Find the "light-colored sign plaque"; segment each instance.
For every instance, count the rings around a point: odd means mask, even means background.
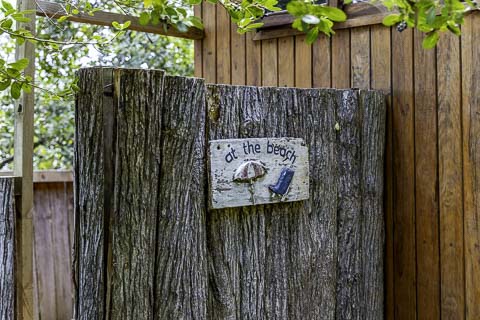
[[[309,198],[309,168],[308,149],[303,140],[299,138],[249,138],[245,139],[214,140],[209,142],[210,184],[210,207],[215,209],[304,200]]]

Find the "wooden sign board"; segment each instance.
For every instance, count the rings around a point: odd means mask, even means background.
[[[248,138],[244,139],[214,140],[209,142],[210,183],[209,187],[211,208],[215,209],[304,200],[309,198],[309,168],[308,149],[303,140],[298,138]]]

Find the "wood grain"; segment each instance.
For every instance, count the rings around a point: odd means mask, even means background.
[[[370,89],[370,69],[371,71],[370,62],[371,59],[370,54],[370,27],[361,27],[359,28],[355,28],[351,30],[351,83],[354,88],[366,89]]]
[[[157,240],[154,286],[155,286],[155,319],[206,319],[207,311],[207,278],[206,229],[205,223],[207,202],[205,189],[207,180],[205,130],[206,117],[205,100],[205,82],[201,79],[166,76],[165,81],[163,102],[160,110],[162,118],[161,169],[160,182],[158,192],[159,199],[156,230]]]
[[[306,43],[306,36],[301,35],[295,37],[295,87],[304,88],[312,88],[312,50],[311,45]],[[282,54],[282,52],[279,53]]]
[[[109,279],[108,286],[110,302],[108,319],[152,319],[154,314],[154,283],[155,263],[156,233],[158,202],[157,198],[160,169],[158,165],[161,139],[161,107],[163,96],[164,73],[160,71],[134,70],[114,70],[114,101],[113,106],[116,110],[112,112],[114,122],[113,137],[115,160],[113,171],[113,182],[105,184],[106,192],[114,196],[113,208],[109,222],[110,234],[111,266],[109,266]],[[145,87],[144,94],[137,94]],[[104,109],[109,107],[104,104]]]
[[[247,33],[246,38],[246,58],[245,56],[246,64],[246,84],[258,86],[262,85],[262,72],[263,68],[262,63],[262,43],[258,41],[253,41],[253,33]]]
[[[76,127],[75,132],[76,141],[75,146],[75,248],[74,254],[75,266],[74,274],[75,293],[76,299],[75,304],[74,319],[104,319],[106,304],[106,267],[108,232],[106,226],[109,222],[105,215],[105,170],[104,153],[105,149],[104,134],[104,116],[103,111],[104,87],[112,83],[104,83],[104,76],[112,78],[112,69],[91,68],[79,70],[79,92],[76,99],[75,118]],[[113,93],[110,88],[109,94]]]
[[[425,50],[422,46],[422,42],[425,36],[419,31],[414,31],[414,62],[415,74],[414,78],[415,88],[415,143],[423,147],[415,149],[415,171],[416,187],[415,191],[416,203],[416,239],[417,261],[417,301],[418,319],[440,319],[440,292],[439,219],[438,188],[438,162],[437,143],[438,139],[437,126],[437,100],[431,97],[436,96],[436,75],[435,50]]]
[[[385,266],[384,270],[385,294],[385,319],[394,319],[394,307],[395,303],[394,290],[394,225],[393,216],[394,212],[393,199],[394,192],[393,187],[393,166],[392,115],[393,111],[392,107],[391,64],[391,30],[382,26],[371,26],[371,88],[377,90],[381,90],[386,96],[386,135],[385,158],[385,173],[384,203],[385,225]]]
[[[465,289],[466,319],[472,320],[480,317],[480,304],[478,300],[480,296],[480,139],[480,66],[477,61],[480,54],[480,17],[478,13],[468,16],[462,29],[463,34],[461,39],[462,47],[462,104],[463,148],[464,210],[465,272]]]
[[[377,244],[384,243],[385,239],[384,208],[384,151],[386,132],[386,111],[385,96],[379,92],[361,91],[359,99],[362,114],[361,133],[361,173],[360,183],[362,196],[361,231],[361,243],[363,282],[362,295],[360,304],[363,309],[362,319],[384,319],[385,300],[384,289],[384,246]]]
[[[194,43],[194,76],[197,77],[203,77],[203,41],[199,40],[195,40]],[[194,6],[194,15],[200,19],[202,19],[202,4]]]
[[[278,45],[282,48],[281,52],[278,56],[278,86],[283,87],[295,87],[295,65],[296,67],[295,58],[295,37],[285,37],[278,40]]]
[[[465,308],[464,293],[465,287],[464,276],[463,193],[462,156],[461,93],[460,64],[460,43],[458,38],[452,34],[444,34],[437,48],[437,63],[438,107],[439,179],[440,232],[441,286],[441,319],[461,319],[465,317]]]
[[[237,33],[237,26],[233,23],[231,23],[231,83],[235,85],[246,85],[246,35]]]
[[[203,72],[203,76],[207,83],[215,83],[217,80],[217,74],[216,70],[217,66],[216,30],[216,7],[213,3],[203,2],[202,5],[202,15],[204,23],[205,36],[202,42],[202,47],[203,66],[202,70]]]
[[[15,270],[14,266],[15,248],[15,211],[14,188],[14,178],[1,177],[0,182],[0,267],[0,319],[11,320],[16,319],[15,308]]]
[[[393,158],[394,222],[394,234],[395,294],[395,319],[416,319],[416,255],[415,222],[415,161],[414,152],[415,148],[414,129],[413,51],[410,49],[413,42],[413,33],[410,29],[401,33],[394,31],[392,35],[392,76],[393,98]]]
[[[262,86],[278,86],[278,67],[279,69],[278,60],[278,43],[277,39],[262,41],[262,70]]]
[[[326,88],[331,87],[331,64],[332,60],[331,55],[331,40],[329,37],[320,35],[316,42],[312,44],[312,86],[316,88]]]
[[[230,17],[225,9],[221,6],[217,6],[216,9],[216,54],[217,57],[216,66],[217,77],[216,82],[219,83],[230,84],[231,82],[232,71],[231,68],[231,44],[230,29],[231,25],[230,21]]]
[[[353,91],[340,92],[335,96],[337,108],[336,113],[336,121],[340,128],[337,139],[338,146],[336,151],[338,195],[337,222],[338,267],[336,315],[336,319],[361,319],[363,315],[363,303],[364,292],[363,284],[362,229],[362,193],[360,180],[362,176],[361,151],[361,129],[362,113],[357,92]]]
[[[337,32],[332,39],[332,86],[335,88],[346,88],[350,87],[351,76],[350,51],[350,30],[342,30]]]
[[[34,190],[36,214],[34,218],[35,228],[35,244],[34,248],[35,254],[36,288],[38,295],[38,313],[41,319],[72,319],[73,288],[71,267],[72,263],[71,249],[73,240],[73,191],[71,182],[51,182],[47,183],[37,183]]]
[[[33,218],[34,212],[33,201],[33,177],[34,133],[34,121],[35,89],[32,85],[32,90],[28,92],[22,91],[20,98],[15,101],[14,110],[14,174],[22,179],[15,187],[15,193],[22,195],[17,204],[21,214],[16,216],[15,226],[16,230],[15,251],[16,256],[15,265],[16,286],[15,290],[16,300],[15,312],[18,319],[27,320],[36,318],[37,316],[34,304],[33,253]],[[23,44],[17,43],[15,50],[15,60],[26,59],[30,62],[27,67],[22,71],[24,76],[30,77],[32,83],[35,83],[35,45],[26,40]],[[30,21],[24,22],[16,21],[16,29],[22,28],[29,31],[35,38],[36,32],[36,14],[26,14]],[[36,5],[34,0],[17,1],[17,11],[35,10]]]

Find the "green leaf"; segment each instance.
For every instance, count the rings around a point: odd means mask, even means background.
[[[121,24],[115,21],[113,21],[112,24],[113,27],[118,30],[124,30],[128,28],[129,27],[131,23],[130,21],[126,21],[125,23]]]
[[[393,14],[386,16],[383,20],[383,24],[386,26],[392,26],[403,20],[400,14]]]
[[[23,58],[9,64],[9,67],[17,70],[20,71],[24,70],[28,65],[29,63],[29,59],[25,58]]]
[[[2,0],[2,4],[3,8],[4,8],[8,11],[9,10],[14,10],[13,6],[8,2],[4,0]]]
[[[247,31],[248,30],[256,29],[261,27],[265,24],[263,23],[253,23],[246,26]]]
[[[24,16],[20,14],[15,14],[11,15],[14,20],[18,22],[25,23],[27,23],[31,21],[31,19]]]
[[[201,30],[205,29],[204,28],[203,24],[200,18],[199,18],[195,16],[191,16],[188,21],[190,22],[192,26]]]
[[[150,21],[150,15],[146,12],[142,12],[139,17],[139,23],[142,25],[147,25]]]
[[[60,23],[61,23],[67,20],[69,17],[67,14],[66,16],[64,16],[60,17],[57,21]]]
[[[8,78],[1,81],[0,82],[0,91],[4,91],[5,90],[10,86],[11,80],[12,79]]]
[[[434,48],[438,42],[440,36],[438,31],[430,33],[425,39],[424,39],[422,44],[423,46],[423,48],[428,49]]]
[[[318,37],[319,32],[319,28],[317,27],[315,27],[311,29],[307,32],[306,38],[306,42],[309,44],[312,44]],[[319,21],[320,23],[320,20]]]
[[[346,21],[347,17],[347,15],[341,9],[333,7],[322,7],[322,14],[324,15],[331,20],[337,22],[341,22]]]
[[[6,20],[5,20],[1,23],[1,27],[5,29],[11,29],[11,28],[13,24],[13,20],[9,19]]]
[[[20,97],[21,93],[21,89],[22,87],[21,83],[17,82],[15,82],[11,85],[10,90],[10,91],[12,98],[17,99]]]
[[[304,3],[299,1],[292,1],[287,4],[287,10],[291,15],[296,16],[302,16],[308,13],[308,12]]]

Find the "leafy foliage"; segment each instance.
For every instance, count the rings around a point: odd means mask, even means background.
[[[75,71],[82,67],[98,65],[106,66],[165,69],[169,74],[189,76],[193,75],[193,43],[188,40],[170,38],[131,31],[126,31],[122,37],[106,46],[101,47],[96,45],[70,46],[63,46],[62,50],[47,50],[41,47],[36,51],[36,84],[43,89],[36,90],[35,131],[35,151],[34,164],[36,169],[72,168],[74,130],[74,102],[71,93],[71,84],[75,82]],[[55,24],[44,17],[37,20],[37,29],[42,31],[42,37],[49,39],[55,39],[61,36],[68,39],[75,37],[78,41],[85,42],[91,40],[94,35],[104,38],[110,38],[116,33],[101,27],[95,27],[67,22]],[[11,157],[13,153],[13,100],[8,91],[4,91],[0,103],[0,169],[12,168],[1,164],[6,160],[11,166]],[[7,41],[0,42],[1,52],[5,52],[6,56],[13,56],[14,44]],[[62,97],[56,96],[57,92],[63,92]]]
[[[458,0],[445,0],[443,4],[439,1],[425,0],[414,1],[406,0],[383,0],[382,3],[390,10],[394,10],[398,12],[385,17],[383,21],[384,25],[388,26],[399,25],[398,30],[403,31],[405,25],[412,28],[417,28],[421,31],[428,34],[423,41],[423,47],[427,49],[435,47],[440,38],[440,33],[449,31],[458,36],[462,33],[460,27],[463,23],[465,14],[468,9],[477,9],[477,4],[469,0],[464,3]]]

